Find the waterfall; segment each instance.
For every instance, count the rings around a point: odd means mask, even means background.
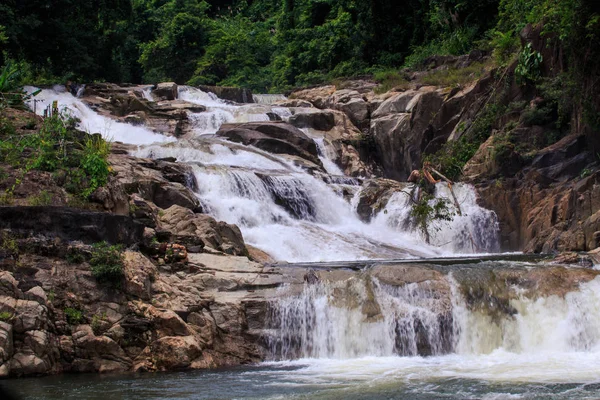
[[[470,185],[459,183],[453,185],[453,195],[446,183],[437,183],[435,194],[436,199],[448,199],[447,206],[449,210],[453,215],[452,221],[432,221],[429,228],[432,244],[455,253],[491,253],[499,251],[499,224],[496,214],[479,206],[476,200],[476,193]],[[375,218],[374,223],[394,227],[399,230],[416,229],[411,224],[411,206],[410,195],[412,191],[412,187],[401,192],[397,192],[393,194],[383,210]],[[452,201],[455,197],[461,212]]]
[[[551,295],[530,298],[518,293],[510,302],[511,312],[498,313],[493,307],[476,309],[465,300],[462,293],[471,289],[456,281],[452,275],[446,276],[447,293],[432,281],[395,286],[382,283],[375,277],[360,274],[347,280],[337,281],[325,281],[313,284],[305,283],[300,293],[288,295],[289,287],[280,289],[281,298],[273,301],[269,324],[271,328],[266,338],[273,358],[283,360],[306,358],[346,359],[376,356],[437,356],[451,353],[462,356],[478,356],[501,352],[522,354],[600,352],[600,277],[581,285],[579,290],[568,293],[564,296]]]
[[[99,133],[107,140],[139,145],[143,145],[158,142],[166,142],[173,141],[174,139],[151,131],[146,128],[132,125],[116,121],[97,113],[89,107],[82,101],[69,93],[65,90],[64,86],[56,86],[52,89],[44,89],[36,96],[28,101],[28,106],[34,110],[33,103],[34,98],[38,103],[35,108],[38,115],[43,115],[44,110],[47,106],[51,106],[54,101],[57,101],[60,110],[79,120],[78,128],[89,133]],[[33,93],[39,89],[29,86],[24,88],[27,93]]]
[[[168,138],[142,127],[117,122],[97,113],[80,100],[59,89],[42,91],[38,97],[49,103],[54,99],[81,120],[80,127],[90,132],[98,132],[114,140],[143,145],[131,153],[140,157],[160,158],[171,157],[191,165],[197,181],[196,194],[206,211],[217,219],[239,226],[247,243],[264,251],[279,261],[297,262],[432,257],[463,252],[482,252],[496,250],[497,243],[495,215],[476,206],[473,189],[467,186],[457,186],[458,196],[466,213],[451,224],[442,224],[436,228],[436,246],[425,245],[410,223],[410,205],[402,202],[402,195],[396,194],[388,204],[387,209],[370,223],[362,222],[356,212],[356,202],[347,201],[360,190],[360,181],[345,176],[333,160],[336,156],[324,137],[314,132],[310,134],[316,144],[326,173],[312,174],[297,166],[284,155],[272,154],[253,147],[230,142],[212,135],[225,123],[256,121],[267,121],[275,115],[279,119],[287,119],[291,114],[290,109],[262,104],[237,105],[219,99],[213,94],[189,86],[179,86],[179,99],[207,107],[205,112],[189,112],[188,117],[194,131],[185,139]],[[144,96],[153,96],[150,92],[145,92]]]

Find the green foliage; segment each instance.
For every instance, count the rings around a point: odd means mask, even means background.
[[[64,308],[64,312],[66,319],[67,323],[70,325],[78,325],[82,323],[83,321],[83,315],[82,311],[74,308]]]
[[[530,83],[534,83],[541,77],[541,66],[543,59],[542,55],[533,49],[531,43],[528,43],[518,56],[518,63],[515,72],[516,81],[520,84]]]
[[[112,245],[112,246],[105,242],[101,242],[93,245],[92,251],[92,255],[89,261],[93,275],[99,282],[103,282],[111,284],[114,286],[119,286],[124,275],[123,268],[124,268],[122,258],[122,248],[118,245]]]
[[[52,195],[45,190],[43,190],[37,195],[33,196],[30,198],[28,200],[30,206],[44,206],[51,205],[53,200]]]
[[[7,231],[3,231],[0,235],[1,240],[0,241],[0,249],[14,256],[18,256],[19,252],[18,244],[15,238]]]
[[[0,312],[0,321],[3,322],[9,322],[13,319],[14,315],[14,314],[11,313],[6,311],[2,311],[4,312]]]
[[[96,336],[100,335],[103,331],[103,322],[107,320],[107,316],[106,312],[101,313],[103,314],[95,314],[92,318],[91,324],[90,325],[92,329],[92,330]]]
[[[452,221],[455,214],[449,207],[450,201],[445,198],[436,198],[432,195],[423,191],[423,192],[418,201],[414,201],[409,215],[415,220],[415,224],[424,236],[427,243],[430,243],[431,228],[434,221]],[[439,229],[439,227],[434,229]]]
[[[385,69],[381,70],[376,70],[373,74],[373,79],[380,85],[374,91],[379,94],[384,93],[394,88],[407,89],[409,86],[409,82],[403,74],[394,69]]]
[[[15,131],[4,130],[3,139],[0,143],[0,162],[5,162],[19,168],[25,173],[31,170],[39,170],[52,172],[65,176],[62,184],[68,192],[85,199],[99,187],[106,184],[110,172],[110,168],[107,160],[111,144],[98,135],[87,135],[75,129],[76,121],[67,114],[61,113],[45,118],[39,132],[19,136]]]

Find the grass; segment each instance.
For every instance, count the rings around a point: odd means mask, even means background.
[[[52,195],[48,192],[46,190],[42,190],[38,195],[33,196],[28,199],[28,202],[30,206],[44,206],[51,205],[53,201]]]
[[[475,81],[483,77],[490,68],[491,63],[474,63],[464,68],[451,68],[443,70],[437,70],[424,75],[419,78],[420,82],[426,85],[434,86],[453,87],[460,87]]]
[[[410,86],[410,81],[407,80],[403,74],[396,70],[392,69],[388,69],[384,70],[381,70],[374,73],[373,78],[379,85],[374,89],[374,93],[381,94],[387,92],[395,88],[402,89],[408,89]]]

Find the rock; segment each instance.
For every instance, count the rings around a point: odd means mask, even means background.
[[[407,183],[401,183],[396,181],[385,179],[371,179],[364,183],[358,195],[359,199],[356,210],[361,220],[368,222],[381,211],[384,209],[392,195],[406,189],[411,185]]]
[[[289,100],[284,100],[276,102],[273,104],[274,106],[290,108],[310,108],[314,107],[313,104],[308,101],[299,99],[287,99]]]
[[[141,299],[150,300],[152,296],[152,284],[158,273],[156,266],[149,260],[140,253],[129,251],[123,252],[123,262],[125,278],[125,291]]]
[[[306,89],[294,92],[289,96],[290,100],[298,99],[308,101],[316,107],[322,109],[327,108],[327,102],[329,98],[335,91],[335,86],[323,86],[319,87],[310,89]]]
[[[41,287],[37,286],[35,286],[26,292],[25,295],[26,299],[35,301],[39,303],[40,304],[45,306],[47,302],[47,296],[45,292]]]
[[[41,305],[36,301],[24,300],[16,300],[15,307],[13,326],[15,333],[23,333],[32,330],[44,330],[47,328],[48,316],[48,311],[46,307]]]
[[[13,328],[11,324],[4,322],[0,321],[0,365],[4,365],[11,358],[13,354]]]
[[[273,263],[276,261],[270,255],[263,251],[259,249],[249,245],[246,245],[248,252],[249,258],[253,261],[264,264]]]
[[[304,158],[320,166],[322,162],[319,160],[316,146],[313,140],[297,128],[289,124],[281,122],[251,122],[253,123],[233,124],[224,124],[216,134],[218,136],[225,137],[232,141],[254,146],[266,151],[278,154],[288,154]]]
[[[374,119],[386,116],[391,114],[406,113],[412,112],[423,92],[414,90],[411,90],[399,93],[386,100],[373,112],[372,117]],[[435,88],[428,87],[428,91],[434,90]]]
[[[189,367],[193,360],[199,357],[202,353],[202,348],[200,344],[194,336],[164,337],[153,342],[148,351],[151,355],[157,369],[163,371],[181,369]]]
[[[300,128],[310,128],[322,131],[328,131],[332,129],[335,125],[335,118],[333,113],[325,111],[316,111],[318,112],[301,113],[297,113],[289,118],[289,123],[294,126]]]
[[[12,357],[10,364],[10,374],[14,376],[37,375],[46,373],[49,367],[44,360],[40,358],[33,354],[17,353]]]
[[[600,247],[599,247],[594,250],[590,251],[588,254],[592,260],[595,265],[600,265]]]
[[[362,95],[355,90],[343,89],[335,92],[329,97],[328,101],[329,107],[343,112],[349,117],[353,124],[360,128],[367,128],[369,125],[370,112],[368,103],[364,100]]]
[[[214,93],[218,98],[225,100],[232,101],[238,103],[254,103],[252,92],[251,90],[243,88],[232,87],[214,86],[199,86],[198,88],[203,91],[208,92]]]
[[[0,207],[0,229],[10,229],[19,234],[28,235],[33,232],[50,237],[58,237],[65,240],[78,240],[88,243],[94,243],[104,241],[129,245],[140,242],[143,237],[143,225],[137,223],[129,217],[106,213],[92,212],[64,207],[39,206],[33,207]]]
[[[178,98],[178,85],[173,82],[168,82],[164,83],[159,83],[156,88],[152,92],[154,96],[162,100],[166,100],[170,101],[174,100]]]
[[[200,239],[200,243],[210,246],[225,253],[235,255],[246,255],[247,251],[243,239],[241,232],[237,226],[219,222],[210,216],[205,214],[194,214],[191,210],[178,206],[172,206],[166,210],[160,218],[162,228],[177,234],[177,238],[182,241],[188,243],[199,243],[193,241]]]

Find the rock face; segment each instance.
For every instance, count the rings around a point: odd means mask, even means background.
[[[131,245],[141,241],[144,227],[127,216],[115,215],[107,213],[89,212],[61,207],[37,206],[39,207],[0,207],[0,229],[8,229],[17,234],[25,234],[32,232],[52,237],[57,237],[64,240],[79,240],[89,243],[104,241],[111,243],[121,243],[127,245]]]
[[[316,146],[313,140],[297,128],[289,124],[281,122],[251,122],[253,123],[231,124],[223,124],[217,134],[217,136],[225,137],[232,141],[247,145],[251,145],[266,151],[278,154],[287,154],[303,158],[317,165],[321,165],[321,161],[319,160]]]
[[[220,255],[198,254],[191,256],[184,269],[177,271],[160,267],[138,252],[126,251],[122,257],[125,274],[124,283],[118,288],[107,287],[96,282],[86,261],[70,263],[59,258],[28,251],[19,254],[23,269],[16,272],[0,271],[0,312],[9,318],[0,322],[0,375],[4,377],[49,374],[64,372],[109,372],[170,370],[219,367],[258,361],[263,357],[263,351],[249,326],[261,326],[254,309],[265,306],[262,291],[281,283],[280,276],[245,258]],[[18,242],[27,249],[27,238]]]

